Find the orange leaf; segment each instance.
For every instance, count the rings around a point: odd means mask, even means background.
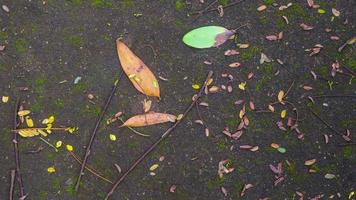
[[[143,62],[143,61],[134,54],[124,43],[117,39],[116,44],[117,42],[117,51],[121,65],[124,71],[129,78],[136,89],[142,93],[151,96],[155,96],[160,98],[160,91],[157,79],[147,66]]]
[[[178,118],[174,115],[164,113],[160,113],[150,112],[149,113],[138,115],[132,117],[127,120],[121,127],[139,127],[151,125],[168,122],[173,122]]]

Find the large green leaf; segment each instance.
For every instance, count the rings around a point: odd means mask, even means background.
[[[204,48],[217,47],[226,42],[230,37],[234,35],[235,31],[232,31],[220,26],[204,26],[206,27],[202,27],[192,30],[184,35],[183,40],[183,42],[189,46],[196,48]]]

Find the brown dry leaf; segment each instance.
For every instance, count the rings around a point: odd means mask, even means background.
[[[139,127],[152,125],[162,123],[169,122],[173,122],[178,118],[174,115],[164,113],[160,113],[150,112],[148,113],[142,114],[134,116],[128,119],[121,127]]]
[[[228,192],[226,188],[225,187],[221,187],[221,190],[225,197],[228,195]]]
[[[311,26],[310,26],[306,24],[302,23],[301,25],[300,23],[300,26],[303,30],[308,31],[313,29],[315,27]]]
[[[249,80],[254,76],[254,73],[252,72],[250,72],[247,77]]]
[[[312,8],[314,7],[314,0],[307,0],[308,6]]]
[[[143,109],[145,113],[149,111],[151,107],[152,103],[152,102],[153,101],[144,99],[143,104]]]
[[[250,100],[249,105],[251,110],[255,110],[255,106],[252,100],[251,102]]]
[[[234,68],[240,67],[241,65],[242,64],[238,62],[234,62],[234,63],[229,64],[229,67]]]
[[[225,57],[226,56],[239,55],[240,54],[237,50],[231,49],[232,50],[228,50],[224,52]]]
[[[245,184],[240,194],[241,197],[244,196],[245,193],[247,189],[249,189],[253,187],[253,185],[251,184]]]
[[[277,96],[279,102],[283,102],[283,99],[285,94],[283,90],[280,90],[278,94],[278,98]]]
[[[237,47],[241,49],[245,49],[249,47],[251,45],[247,44],[237,44]]]
[[[175,185],[171,185],[170,189],[168,190],[172,193],[175,193],[177,186]]]
[[[262,63],[267,62],[268,63],[272,61],[270,58],[268,58],[266,54],[262,53],[261,52],[260,64],[264,64]]]
[[[124,71],[136,89],[142,93],[151,96],[155,96],[160,98],[160,91],[158,82],[156,78],[149,68],[144,64],[142,60],[135,55],[124,43],[117,39],[116,43],[117,45],[117,51],[121,65]]]
[[[217,86],[211,86],[213,87],[209,88],[209,93],[215,93],[219,91],[219,87]]]
[[[278,39],[276,35],[269,35],[265,37],[267,38],[266,39],[270,41],[274,41]]]
[[[309,159],[311,160],[306,160],[304,164],[304,165],[309,166],[313,165],[316,161],[316,159]]]
[[[305,85],[304,87],[303,85],[303,89],[307,91],[314,89],[310,86]]]
[[[268,105],[268,109],[272,112],[276,111],[275,110],[273,106],[272,105]]]
[[[267,7],[266,5],[262,5],[260,6],[256,9],[260,12],[268,8]]]

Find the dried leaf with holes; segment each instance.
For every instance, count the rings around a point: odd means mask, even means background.
[[[164,113],[160,113],[150,112],[143,114],[134,116],[128,119],[121,127],[139,127],[152,125],[162,123],[169,122],[173,122],[178,118],[174,115]]]
[[[124,71],[136,89],[142,93],[150,96],[154,96],[160,98],[160,91],[158,82],[156,78],[149,68],[144,64],[142,60],[135,55],[124,43],[117,39],[116,43],[117,45],[117,51],[121,65]]]

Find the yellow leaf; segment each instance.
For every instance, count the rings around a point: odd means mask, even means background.
[[[47,133],[40,129],[36,130],[43,136],[46,137],[47,135]]]
[[[246,82],[242,82],[238,85],[239,89],[244,90],[245,90]]]
[[[51,167],[47,168],[48,173],[54,173],[56,171],[54,167]]]
[[[25,116],[29,114],[30,114],[30,110],[20,110],[22,111],[18,111],[18,113],[17,113],[19,117]]]
[[[278,101],[281,102],[282,102],[285,94],[283,90],[281,90],[280,92],[279,90],[278,97]]]
[[[200,85],[196,84],[194,84],[193,83],[192,88],[197,90],[200,89]]]
[[[66,149],[70,152],[74,150],[73,146],[68,144],[66,145]]]
[[[34,126],[34,123],[32,119],[28,116],[25,117],[25,118],[27,126],[31,128],[32,127]]]
[[[124,43],[117,39],[116,43],[117,45],[117,51],[121,65],[124,71],[136,89],[142,93],[151,96],[155,96],[160,98],[160,91],[158,82],[156,78],[149,68],[144,64],[142,60],[135,55]]]
[[[60,148],[62,146],[63,142],[61,141],[57,141],[55,145],[56,148]]]
[[[139,127],[151,125],[168,122],[173,121],[174,121],[178,118],[175,116],[170,114],[162,113],[149,112],[144,114],[134,116],[127,120],[121,127]]]
[[[55,121],[55,117],[53,115],[48,118],[48,123],[51,124]]]
[[[176,119],[178,121],[182,119],[183,118],[183,114],[179,114]]]
[[[31,137],[36,136],[40,134],[37,129],[21,129],[23,130],[19,130],[18,134],[22,136],[23,137]]]
[[[281,117],[282,119],[286,117],[287,110],[282,110],[281,115]]]
[[[154,164],[150,167],[150,171],[152,171],[156,170],[159,166],[159,164]]]
[[[65,130],[69,132],[69,133],[73,133],[79,129],[78,127],[70,127]]]
[[[9,99],[9,97],[7,96],[2,96],[2,101],[3,103],[7,103]]]
[[[109,137],[111,141],[116,141],[117,139],[116,135],[112,134],[109,134]]]
[[[48,124],[49,123],[49,119],[47,118],[45,119],[43,119],[41,123],[44,124]]]

